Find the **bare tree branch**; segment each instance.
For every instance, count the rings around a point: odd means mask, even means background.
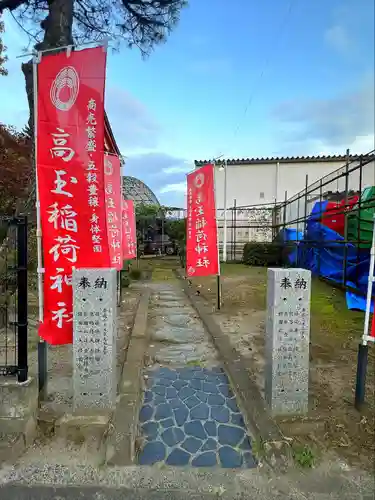
[[[20,6],[25,3],[27,3],[26,0],[1,0],[0,3],[0,13],[7,9],[11,11],[15,10],[16,9]]]
[[[187,0],[0,0],[0,14],[6,10],[10,11],[24,31],[28,34],[30,40],[35,41],[35,50],[54,49],[68,45],[77,44],[88,41],[97,41],[100,37],[109,36],[116,41],[118,48],[123,41],[130,47],[136,46],[144,57],[150,54],[155,45],[165,42],[168,35],[179,20],[180,11],[187,5]],[[33,81],[32,62],[22,63],[22,70],[25,76],[26,88],[30,112],[29,129],[32,134],[34,121],[33,110]],[[32,206],[35,195],[35,189],[30,189],[30,198],[27,205]]]

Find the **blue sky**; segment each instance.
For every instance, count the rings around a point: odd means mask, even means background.
[[[193,159],[208,159],[222,154],[227,158],[332,153],[343,153],[348,146],[354,152],[366,152],[374,147],[374,0],[262,0],[190,0],[190,7],[182,11],[180,22],[165,44],[156,48],[148,59],[143,60],[137,51],[124,48],[118,53],[110,53],[107,72],[106,108],[122,153],[127,158],[125,173],[140,178],[152,188],[163,203],[184,205],[185,173],[191,170]],[[0,79],[1,110],[0,121],[20,127],[26,122],[28,113],[19,56],[28,41],[9,15],[5,15],[6,32],[4,40],[8,47],[8,77]]]

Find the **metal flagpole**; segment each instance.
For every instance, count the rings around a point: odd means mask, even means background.
[[[68,51],[73,49],[71,48],[77,49],[91,45],[95,45],[97,47],[102,45],[106,47],[108,46],[108,43],[113,39],[110,37],[106,37],[101,40],[95,41],[84,42],[77,45],[74,44],[62,46],[56,46],[56,47],[39,50],[38,52],[33,51],[33,52],[24,53],[16,57],[17,59],[31,56],[35,57],[40,58],[42,54],[57,51],[61,51],[66,49]]]
[[[214,208],[215,218],[217,230],[217,243],[218,263],[217,286],[217,309],[220,310],[221,308],[221,277],[220,279],[221,273],[220,257],[219,248],[219,232],[217,212],[216,199],[216,164],[214,159],[213,163],[214,185]]]
[[[36,218],[37,228],[36,232],[37,242],[37,263],[38,285],[38,314],[39,324],[43,323],[44,315],[44,301],[43,278],[44,269],[43,267],[42,244],[42,236],[39,191],[37,164],[38,155],[37,139],[38,141],[38,129],[37,125],[38,119],[38,73],[37,68],[42,56],[39,51],[33,58],[33,91],[34,131],[34,158],[35,174],[36,196]],[[38,378],[39,400],[45,400],[47,392],[47,345],[45,341],[39,337],[38,348]]]
[[[370,258],[367,293],[366,308],[364,326],[364,330],[361,343],[359,345],[357,364],[356,384],[355,393],[355,408],[360,411],[365,401],[365,394],[366,378],[368,358],[368,342],[375,342],[375,338],[369,335],[370,321],[370,316],[372,297],[373,284],[375,281],[374,273],[375,263],[375,215],[374,213],[373,224],[373,234]]]
[[[227,169],[228,165],[227,160],[225,160],[224,167],[224,210],[223,239],[223,262],[227,262]]]

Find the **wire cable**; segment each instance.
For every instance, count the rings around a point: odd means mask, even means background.
[[[232,143],[237,136],[237,135],[240,130],[244,120],[253,102],[255,95],[267,69],[271,62],[273,56],[274,56],[277,51],[271,50],[268,55],[265,59],[261,70],[253,86],[246,104],[242,115],[234,131]],[[297,0],[290,0],[285,14],[282,19],[278,29],[275,31],[275,35],[273,41],[272,39],[271,47],[274,47],[278,39],[279,40],[283,33],[295,6]],[[225,155],[221,153],[221,154],[216,156],[216,159],[219,155],[221,157]]]

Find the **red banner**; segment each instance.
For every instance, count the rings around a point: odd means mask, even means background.
[[[105,199],[106,207],[106,218],[111,267],[121,270],[123,265],[122,250],[122,226],[121,222],[122,216],[122,206],[121,181],[120,160],[118,156],[106,154],[104,160]]]
[[[123,258],[125,260],[135,259],[137,255],[136,226],[134,204],[132,200],[124,200],[123,198],[122,217]]]
[[[44,276],[44,320],[39,329],[40,336],[52,345],[72,343],[72,292],[71,283],[72,267],[109,267],[110,262],[106,223],[103,163],[104,135],[104,97],[106,53],[103,47],[43,56],[38,66],[37,170],[43,244]]]
[[[214,184],[214,165],[208,164],[187,175],[187,233],[186,256],[186,267],[188,276],[202,276],[217,275],[219,271],[216,216]]]

